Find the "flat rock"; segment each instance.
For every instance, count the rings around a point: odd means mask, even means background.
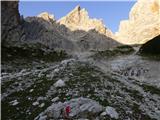
[[[108,106],[106,108],[106,114],[110,116],[112,118],[118,119],[118,115],[119,116],[115,109],[115,108]]]
[[[52,118],[56,119],[60,118],[64,118],[65,109],[68,105],[71,109],[71,110],[68,117],[71,118],[87,118],[91,116],[95,116],[101,112],[103,111],[103,107],[100,104],[93,100],[87,98],[83,98],[82,97],[74,99],[73,99],[69,101],[63,102],[65,103],[60,102],[55,104],[54,102],[50,107],[49,107],[42,113],[37,117],[36,116],[35,120],[39,120],[45,116],[47,115],[46,119]]]
[[[63,80],[59,79],[54,85],[56,87],[61,87],[65,86],[65,82]]]

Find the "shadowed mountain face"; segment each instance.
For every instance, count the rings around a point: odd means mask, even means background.
[[[20,39],[23,39],[23,29],[21,25],[20,15],[18,9],[18,1],[1,1],[1,24],[2,36],[1,41],[2,39],[2,44],[13,44],[17,42],[18,41],[20,41]]]
[[[52,19],[51,19],[48,21],[47,21],[41,17],[27,17],[26,19],[25,17],[24,27],[26,35],[27,40],[33,42],[39,42],[48,46],[51,48],[60,49],[64,49],[67,51],[79,51],[98,50],[103,50],[111,48],[116,46],[119,45],[116,41],[111,38],[106,36],[107,35],[102,34],[97,31],[93,29],[89,30],[90,31],[78,30],[72,31],[64,25],[61,25]]]
[[[160,54],[160,35],[158,36],[157,36],[149,41],[142,45],[140,49],[140,53],[147,54]]]
[[[35,43],[37,42],[49,47],[49,48],[60,49],[67,50],[69,51],[74,49],[74,47],[73,42],[72,42],[63,36],[56,28],[55,24],[56,24],[54,20],[47,21],[44,19],[37,17],[27,17],[24,22],[23,27],[25,31],[26,35],[26,41],[31,43]]]

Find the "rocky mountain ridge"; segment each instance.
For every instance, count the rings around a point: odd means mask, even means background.
[[[20,21],[19,25],[18,30],[20,35],[16,37],[12,37],[12,35],[10,36],[3,26],[2,24],[2,32],[4,31],[6,35],[7,36],[12,38],[12,40],[11,40],[7,40],[3,38],[2,37],[3,44],[5,40],[7,43],[5,44],[10,44],[13,39],[13,41],[16,41],[15,44],[19,43],[23,44],[24,43],[30,44],[35,43],[33,44],[39,43],[46,46],[50,48],[54,48],[56,50],[65,50],[69,52],[72,51],[79,51],[102,50],[108,49],[116,46],[119,45],[115,40],[111,38],[111,32],[103,25],[102,21],[97,20],[89,18],[87,11],[83,9],[81,10],[79,6],[78,6],[65,17],[58,21],[55,20],[54,15],[48,14],[50,13],[44,12],[36,16],[23,18],[19,13],[18,8],[18,2],[16,2],[17,8],[13,8],[14,10],[16,9],[16,13],[12,13],[10,10],[9,16],[11,14],[18,14],[20,17],[16,19]],[[6,21],[5,21],[5,15],[1,17],[4,18],[3,20],[2,18],[2,22],[4,22],[4,26]],[[1,6],[3,7],[2,11],[5,11],[7,5],[5,6]],[[79,29],[80,24],[81,24],[84,23],[81,28],[83,28],[84,29]],[[14,4],[11,2],[5,2],[5,4]],[[12,23],[16,25],[18,23]],[[68,28],[68,25],[72,26]],[[69,24],[71,22],[72,20],[72,24]],[[108,31],[108,36],[106,35],[107,33]]]
[[[86,48],[97,49],[103,50],[106,48],[111,48],[118,45],[118,42],[117,42],[113,39],[114,37],[113,33],[107,28],[105,26],[102,21],[102,20],[93,19],[89,17],[87,10],[83,9],[78,5],[70,12],[65,16],[58,20],[52,19],[46,19],[53,15],[48,14],[50,13],[44,12],[37,16],[40,17],[48,21],[54,20],[55,22],[52,26],[58,30],[63,36],[71,41],[76,44],[78,43],[78,47],[80,44],[80,51],[86,50]],[[76,48],[78,48],[77,46]]]
[[[2,44],[12,44],[22,43],[27,41],[35,43],[37,42],[45,45],[51,48],[68,50],[73,51],[99,50],[103,50],[115,47],[116,46],[121,44],[118,43],[127,44],[142,44],[154,37],[160,34],[159,7],[159,0],[153,0],[147,1],[143,0],[139,0],[133,7],[131,10],[128,21],[122,21],[120,25],[119,31],[115,35],[103,24],[102,20],[93,19],[89,17],[87,10],[83,9],[79,6],[77,6],[70,12],[65,16],[58,20],[55,19],[54,15],[44,12],[34,17],[28,17],[24,19],[19,13],[18,8],[18,2],[2,2]],[[4,10],[10,7],[7,11]],[[5,15],[8,14],[8,16]]]
[[[119,31],[114,34],[109,29],[105,27],[102,20],[95,19],[90,18],[88,13],[86,9],[84,8],[82,9],[79,5],[77,6],[70,12],[65,16],[59,19],[56,23],[63,25],[69,29],[70,31],[67,30],[63,28],[59,30],[69,39],[74,41],[77,40],[83,36],[87,35],[83,33],[85,32],[75,32],[76,31],[83,31],[87,32],[88,31],[92,31],[94,30],[101,34],[111,38],[115,40],[116,42],[120,42],[122,44],[143,44],[153,38],[160,34],[160,27],[159,15],[160,9],[159,5],[160,1],[158,0],[148,0],[150,1],[142,0],[138,0],[132,8],[129,14],[129,20],[125,20],[120,22]]]

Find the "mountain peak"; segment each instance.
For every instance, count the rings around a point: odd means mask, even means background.
[[[80,5],[78,5],[72,10],[75,11],[80,11],[81,9]]]
[[[70,23],[78,25],[80,23],[84,20],[88,20],[89,18],[88,13],[85,9],[81,9],[80,5],[77,5],[74,9],[65,16],[60,19],[59,22],[63,24],[72,24]]]
[[[43,19],[48,21],[52,20],[56,20],[55,19],[54,15],[50,14],[47,12],[44,12],[40,13],[37,17],[43,18]]]
[[[70,12],[65,16],[63,17],[59,20],[58,19],[58,23],[65,25],[66,27],[73,31],[77,30],[81,30],[88,31],[92,29],[94,29],[100,33],[105,34],[107,33],[107,36],[111,36],[112,34],[112,32],[106,28],[101,19],[100,20],[93,18],[95,19],[90,18],[88,14],[88,12],[85,8],[81,8],[79,5],[77,6]]]

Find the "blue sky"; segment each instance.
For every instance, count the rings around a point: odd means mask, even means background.
[[[64,16],[68,13],[78,5],[82,6],[81,7],[81,8],[85,8],[88,12],[90,17],[99,19],[97,18],[103,19],[104,23],[108,28],[112,30],[112,32],[116,32],[118,29],[119,23],[121,20],[128,19],[129,12],[132,7],[135,3],[135,1],[98,1],[91,2],[83,1],[69,1],[67,2],[63,1],[57,2],[59,1],[50,1],[46,2],[40,1],[42,2],[28,1],[20,1],[19,6],[19,8],[20,14],[24,16],[24,17],[31,16],[36,16],[42,12],[44,12],[45,11],[55,15],[56,19],[58,19]]]

